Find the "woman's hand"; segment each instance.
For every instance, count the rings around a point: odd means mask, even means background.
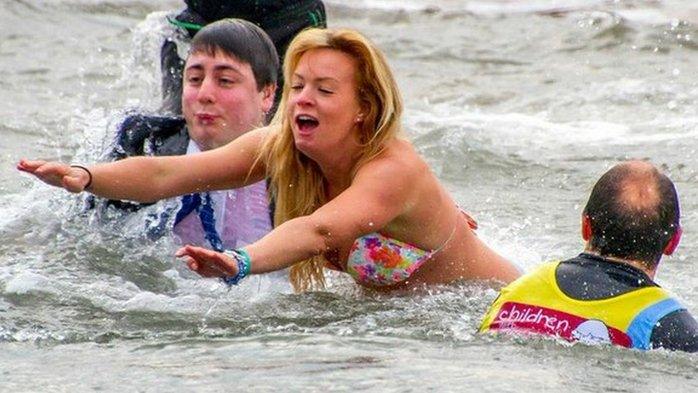
[[[227,255],[219,252],[199,247],[187,245],[179,249],[174,256],[179,257],[184,257],[188,267],[193,271],[204,277],[225,277],[237,275],[238,271],[237,262]]]
[[[78,193],[83,191],[90,181],[90,175],[85,169],[77,167],[72,167],[66,164],[55,162],[48,162],[40,160],[28,160],[22,159],[17,165],[17,169],[24,172],[32,174],[42,181],[50,185],[63,188],[70,192]]]

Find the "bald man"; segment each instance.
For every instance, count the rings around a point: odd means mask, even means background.
[[[629,161],[615,166],[603,175],[595,185],[582,215],[582,236],[586,243],[584,252],[569,260],[544,264],[504,288],[485,316],[480,331],[501,331],[549,335],[590,344],[608,343],[643,350],[659,348],[692,352],[698,352],[698,324],[691,314],[669,293],[653,281],[662,255],[671,255],[678,245],[681,235],[679,201],[672,181],[647,162]]]

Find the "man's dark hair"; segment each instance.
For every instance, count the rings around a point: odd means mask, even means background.
[[[592,232],[590,242],[591,249],[600,255],[642,261],[650,268],[654,268],[661,258],[664,249],[680,225],[680,216],[678,196],[671,180],[649,164],[636,162],[617,165],[603,175],[595,185],[583,213],[590,218]]]
[[[201,52],[214,56],[218,52],[250,65],[255,78],[258,90],[269,85],[276,84],[278,79],[279,59],[274,45],[270,38],[262,29],[250,22],[240,19],[225,19],[210,24],[201,29],[194,37],[191,43],[190,54]]]

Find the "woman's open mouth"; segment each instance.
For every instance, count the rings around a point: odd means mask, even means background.
[[[315,128],[319,126],[319,121],[315,117],[308,115],[298,115],[295,119],[296,124],[298,129],[301,133],[308,133],[315,129]]]

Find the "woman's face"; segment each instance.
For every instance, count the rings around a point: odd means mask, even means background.
[[[303,54],[292,75],[287,109],[296,147],[307,156],[315,160],[330,159],[343,151],[348,151],[359,143],[359,127],[362,115],[358,97],[356,76],[357,66],[353,57],[341,51],[323,48],[311,50]]]
[[[217,51],[213,57],[204,52],[197,52],[190,55],[186,63],[183,80],[182,108],[190,136],[202,150],[209,150],[226,144],[243,134],[262,125],[265,113],[273,103],[274,86],[258,89],[251,66],[245,63]]]

